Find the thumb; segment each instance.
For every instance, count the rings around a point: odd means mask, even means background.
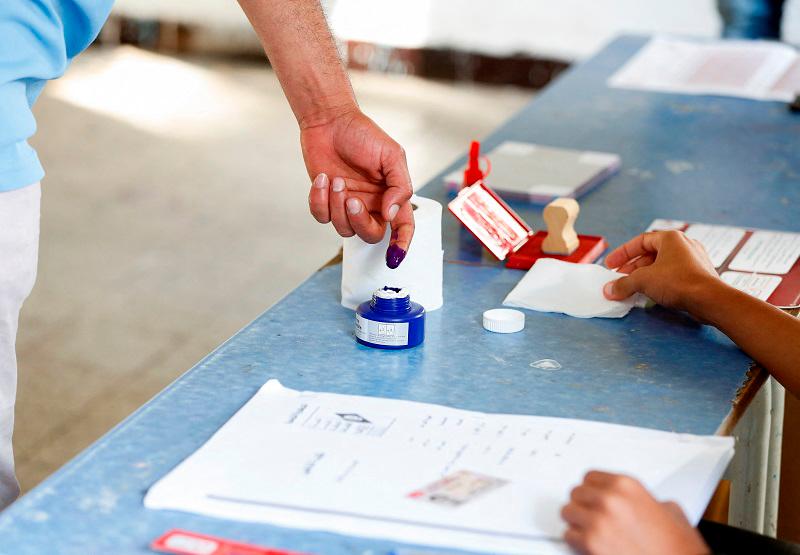
[[[610,300],[623,300],[638,292],[641,292],[642,284],[642,270],[640,269],[627,276],[622,277],[616,280],[606,283],[603,289],[604,296]]]

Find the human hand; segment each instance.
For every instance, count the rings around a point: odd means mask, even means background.
[[[566,543],[579,553],[586,555],[702,555],[710,553],[698,531],[690,524],[677,504],[657,502],[635,478],[591,470],[585,477],[583,483],[572,490],[569,503],[562,508],[561,515],[569,527],[564,536]]]
[[[608,254],[605,262],[608,267],[629,275],[608,283],[604,286],[604,295],[611,300],[622,300],[636,293],[642,293],[660,305],[690,312],[699,298],[709,289],[723,284],[715,270],[701,242],[689,238],[681,231],[672,230],[649,232],[639,235]]]
[[[301,144],[304,158],[309,175],[313,180],[309,196],[310,211],[319,223],[332,223],[337,232],[344,237],[358,236],[368,243],[378,243],[384,238],[387,222],[392,227],[392,235],[386,258],[387,267],[395,268],[402,262],[410,245],[414,231],[413,211],[409,200],[413,192],[404,150],[369,118],[356,108],[318,125],[301,128]]]

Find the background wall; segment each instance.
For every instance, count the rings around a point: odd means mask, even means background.
[[[410,48],[450,48],[496,55],[520,53],[569,61],[586,57],[615,35],[624,32],[654,33],[661,32],[707,37],[718,36],[720,25],[714,0],[562,0],[555,2],[548,0],[493,0],[490,4],[483,0],[329,0],[324,2],[339,39]],[[225,40],[233,44],[247,44],[254,48],[258,45],[235,1],[195,0],[188,2],[157,0],[117,0],[116,14],[132,17],[170,20],[206,27],[225,34]],[[785,17],[785,39],[800,43],[800,0],[789,0]]]

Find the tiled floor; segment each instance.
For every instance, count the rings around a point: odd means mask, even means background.
[[[86,52],[60,81],[49,85],[36,108],[40,128],[34,142],[49,173],[43,184],[42,240],[38,284],[23,310],[18,346],[20,376],[15,443],[19,476],[24,490],[29,489],[130,413],[336,253],[339,242],[332,230],[315,223],[305,210],[308,183],[298,146],[298,131],[274,75],[262,64],[212,60],[181,60],[126,47]],[[419,186],[465,149],[470,139],[482,137],[527,102],[532,93],[514,89],[450,85],[397,76],[355,74],[352,79],[363,109],[406,147],[413,179]]]

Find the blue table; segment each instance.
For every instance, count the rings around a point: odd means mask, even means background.
[[[338,305],[339,266],[320,271],[105,436],[0,515],[0,554],[58,553],[83,555],[89,553],[144,554],[153,539],[173,526],[265,545],[329,554],[388,553],[394,546],[386,542],[212,519],[177,512],[144,510],[141,502],[146,489],[209,438],[270,377],[293,388],[411,399],[477,410],[575,417],[702,434],[715,433],[726,418],[750,362],[726,337],[683,316],[660,309],[633,312],[623,320],[586,320],[529,312],[525,332],[509,336],[489,335],[480,326],[481,311],[497,305],[522,275],[476,258],[446,214],[445,307],[429,315],[426,343],[419,349],[395,352],[373,350],[357,345],[352,337],[352,313]],[[485,142],[488,147],[507,138],[618,152],[623,158],[623,172],[584,199],[579,230],[603,234],[616,244],[641,230],[656,216],[800,231],[800,160],[787,139],[800,131],[800,118],[791,118],[783,105],[731,99],[676,96],[605,89],[605,79],[644,42],[638,37],[617,40],[587,63],[573,69]],[[436,179],[422,192],[444,202],[448,199]],[[530,364],[546,357],[562,364],[559,370],[538,369]],[[541,223],[537,210],[516,205],[531,224]],[[694,168],[679,175],[675,168]]]

